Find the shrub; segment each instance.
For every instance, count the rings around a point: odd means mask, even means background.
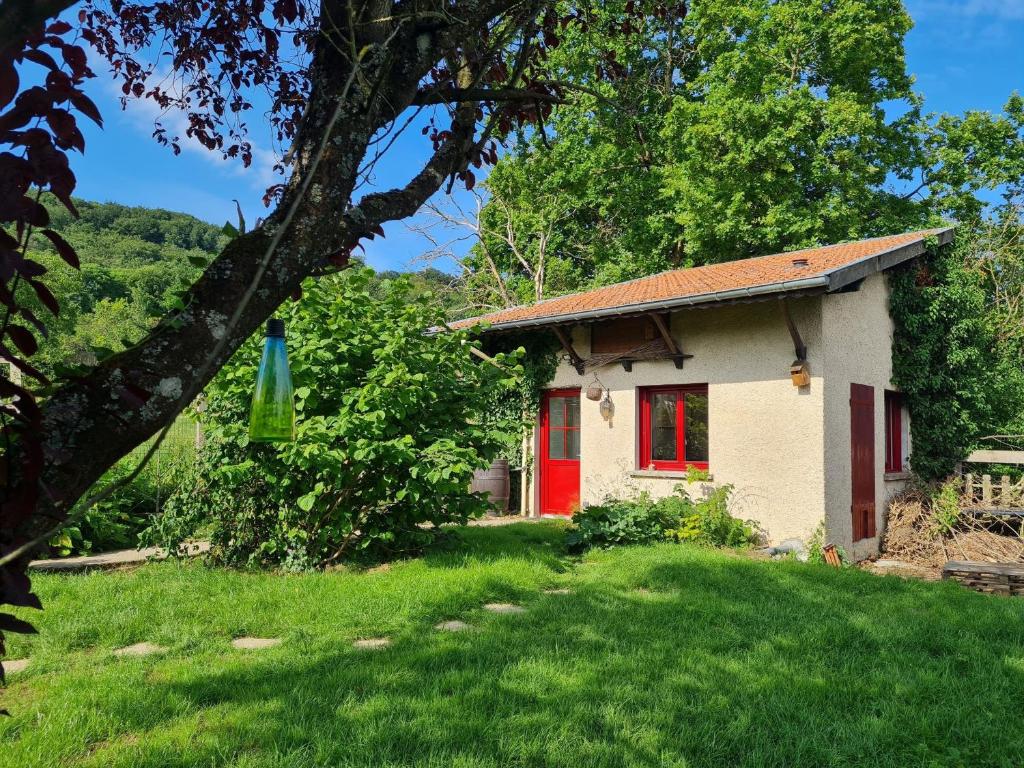
[[[576,513],[568,537],[569,548],[574,551],[626,544],[641,544],[663,541],[691,542],[711,546],[741,547],[754,543],[757,538],[757,529],[751,522],[737,519],[728,513],[728,503],[733,489],[729,484],[710,489],[702,499],[692,500],[682,485],[676,487],[676,494],[653,501],[646,492],[631,500],[608,500],[598,505],[589,506]]]
[[[214,560],[237,566],[279,566],[288,569],[318,568],[347,558],[380,558],[416,551],[436,537],[440,523],[462,523],[487,509],[483,497],[468,491],[474,469],[486,467],[512,434],[518,440],[522,423],[494,416],[485,409],[495,389],[514,383],[518,354],[495,356],[496,365],[473,358],[468,347],[474,343],[467,332],[424,333],[439,322],[428,295],[413,296],[408,279],[384,280],[369,293],[370,269],[357,269],[304,284],[303,300],[282,307],[296,398],[296,441],[282,444],[249,444],[247,414],[263,339],[256,336],[245,345],[207,388],[206,439],[195,484],[177,495],[162,526],[164,544],[173,547],[197,525],[209,525]]]
[[[50,540],[51,553],[57,556],[82,555],[119,549],[133,548],[150,543],[149,530],[162,516],[156,514],[164,502],[175,493],[183,479],[191,474],[195,458],[195,421],[182,416],[174,426],[152,459],[132,481],[116,489],[112,494],[89,509],[80,517],[72,516],[74,521]],[[151,445],[148,441],[112,467],[85,497],[113,483],[121,482],[133,472]]]

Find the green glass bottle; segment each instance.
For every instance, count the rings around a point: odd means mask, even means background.
[[[250,440],[254,442],[287,442],[295,439],[295,419],[292,382],[288,363],[283,320],[272,318],[267,323],[265,344],[259,368],[251,406],[249,432]]]

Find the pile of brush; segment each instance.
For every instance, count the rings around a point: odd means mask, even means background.
[[[1024,539],[1021,522],[991,515],[964,512],[973,506],[973,501],[960,493],[959,484],[953,481],[938,489],[911,488],[893,498],[889,505],[887,526],[883,542],[884,556],[924,567],[941,569],[948,560],[960,560],[996,563],[1024,563]]]

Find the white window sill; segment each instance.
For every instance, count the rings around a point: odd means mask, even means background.
[[[883,477],[884,481],[888,482],[903,481],[911,479],[912,473],[908,471],[901,471],[899,472],[886,472]]]
[[[630,477],[639,478],[667,479],[690,480],[689,476],[686,471],[668,470],[634,470],[629,473]],[[714,476],[709,474],[694,481],[712,481]]]

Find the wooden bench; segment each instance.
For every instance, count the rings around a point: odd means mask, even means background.
[[[942,571],[943,579],[954,579],[964,586],[979,592],[1008,595],[1024,596],[1024,566],[1013,564],[1001,564],[966,561],[948,561]]]

